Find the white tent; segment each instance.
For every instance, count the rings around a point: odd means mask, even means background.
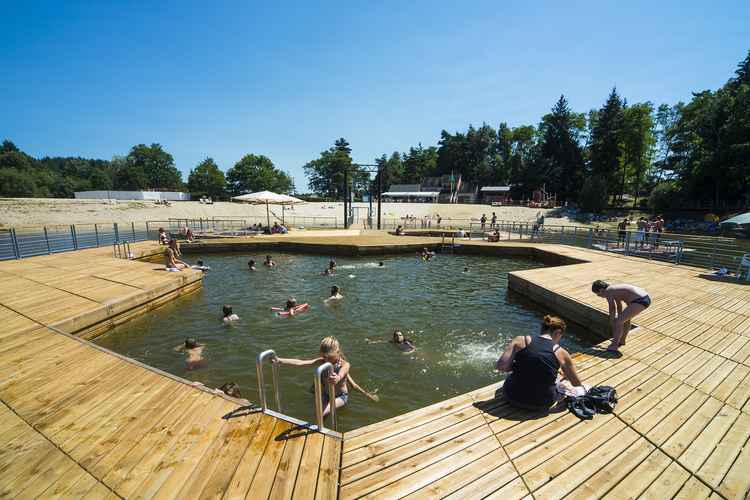
[[[303,200],[284,194],[280,194],[268,191],[263,191],[232,197],[232,200],[253,204],[265,204],[267,209],[267,220],[268,226],[270,229],[270,220],[269,205],[291,205],[305,203]]]

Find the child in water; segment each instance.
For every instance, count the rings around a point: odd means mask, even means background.
[[[323,301],[326,303],[337,302],[343,299],[345,297],[340,293],[340,289],[337,285],[333,285],[331,288],[330,296],[326,299]]]
[[[330,410],[328,388],[328,381],[333,381],[335,388],[335,406],[337,409],[346,405],[348,401],[349,390],[347,384],[348,374],[351,367],[350,363],[344,359],[339,342],[335,337],[325,337],[320,344],[320,356],[312,359],[305,360],[293,358],[284,358],[276,357],[271,360],[275,363],[296,366],[303,366],[318,365],[329,361],[334,367],[332,372],[329,372],[328,378],[323,385],[323,415],[327,416]]]
[[[201,356],[205,345],[199,344],[195,338],[186,338],[184,344],[181,345],[175,348],[176,351],[185,353],[185,362],[187,370],[192,370],[205,366],[205,359]]]
[[[256,271],[255,261],[253,260],[249,260],[248,263],[248,267],[249,271]]]
[[[271,256],[267,254],[266,259],[263,264],[268,267],[275,267],[276,265],[277,264],[273,261]]]
[[[223,322],[225,323],[229,323],[233,321],[236,321],[240,319],[238,315],[234,314],[231,305],[224,305],[223,308]]]
[[[290,314],[291,317],[295,314],[295,310],[298,304],[297,303],[296,298],[292,297],[290,297],[287,301],[284,310]]]
[[[405,352],[410,352],[415,350],[415,346],[411,340],[406,338],[400,330],[394,330],[392,340],[391,342],[395,344],[399,349]]]

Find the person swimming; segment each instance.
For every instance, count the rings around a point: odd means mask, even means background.
[[[378,267],[384,267],[384,262],[380,261],[378,264]]]
[[[333,258],[329,260],[328,269],[329,269],[334,272],[335,272],[336,268],[337,265],[335,260]]]
[[[345,297],[340,293],[340,289],[337,285],[333,285],[331,288],[330,296],[326,299],[323,301],[327,303],[334,302],[336,302],[341,300]]]
[[[268,267],[275,267],[276,265],[276,263],[275,263],[270,255],[268,255],[267,254],[266,259],[263,264]]]
[[[465,266],[463,270],[463,273],[468,273],[469,271],[469,267],[467,266]]]
[[[325,268],[321,275],[326,276],[332,276],[336,274],[335,266],[333,269],[329,267],[328,267],[326,268]]]
[[[296,298],[292,297],[289,297],[285,305],[284,311],[290,313],[288,314],[293,316],[296,312],[296,309],[298,305]]]
[[[226,323],[239,320],[239,316],[233,313],[232,306],[230,305],[224,305],[223,308],[223,322]]]
[[[401,330],[394,330],[392,337],[391,343],[395,344],[399,349],[405,352],[411,352],[415,350],[415,346],[411,340],[406,338]]]
[[[184,343],[174,349],[180,352],[184,352],[185,356],[185,363],[187,370],[191,370],[203,367],[206,363],[202,355],[204,349],[204,345],[197,342],[196,338],[186,338]]]
[[[251,271],[256,271],[255,261],[251,259],[251,260],[248,261],[248,269]]]

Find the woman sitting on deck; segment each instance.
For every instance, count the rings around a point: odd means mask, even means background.
[[[165,265],[168,271],[178,271],[189,267],[189,264],[186,263],[178,258],[179,254],[179,251],[177,247],[177,241],[173,239],[169,241],[168,246],[164,253],[165,257]]]
[[[531,410],[549,410],[561,397],[557,390],[557,376],[561,368],[565,378],[574,386],[581,386],[574,364],[568,352],[558,344],[565,331],[566,323],[558,317],[548,315],[543,318],[540,335],[534,336],[517,336],[510,341],[505,351],[496,364],[497,369],[504,372],[512,372],[505,381],[503,387],[504,395],[514,406]]]

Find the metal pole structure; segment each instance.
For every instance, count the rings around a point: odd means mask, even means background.
[[[131,222],[131,226],[133,239],[134,243],[136,240],[136,234],[135,229],[134,222]]]
[[[18,243],[17,236],[15,228],[11,228],[11,238],[15,255],[17,259],[21,259],[21,257],[20,248]]]
[[[324,374],[334,370],[333,365],[329,362],[325,362],[315,370],[314,379],[315,405],[316,422],[319,430],[321,430],[325,427],[324,422],[322,400],[322,388],[321,379]],[[332,429],[336,431],[335,398],[335,390],[332,382],[328,384],[329,400],[331,411],[332,423],[333,421]]]
[[[71,236],[73,241],[74,249],[77,250],[78,248],[77,236],[76,234],[75,225],[70,225]]]
[[[96,224],[94,224],[95,234],[96,242],[96,246],[99,247],[100,245],[98,229],[98,225]]]
[[[379,168],[377,176],[378,176],[377,193],[378,197],[377,202],[377,229],[381,231],[381,209],[382,187],[382,178],[385,172],[385,164],[380,168]]]
[[[344,185],[343,189],[344,197],[344,229],[348,229],[349,226],[348,213],[347,207],[349,198],[348,191],[348,170],[345,166],[344,171]]]
[[[48,254],[51,254],[51,250],[48,236],[48,232],[46,226],[44,226],[44,232],[45,238]]]
[[[113,225],[115,240],[116,242],[119,241],[119,234],[118,225],[119,224],[115,223]]]

